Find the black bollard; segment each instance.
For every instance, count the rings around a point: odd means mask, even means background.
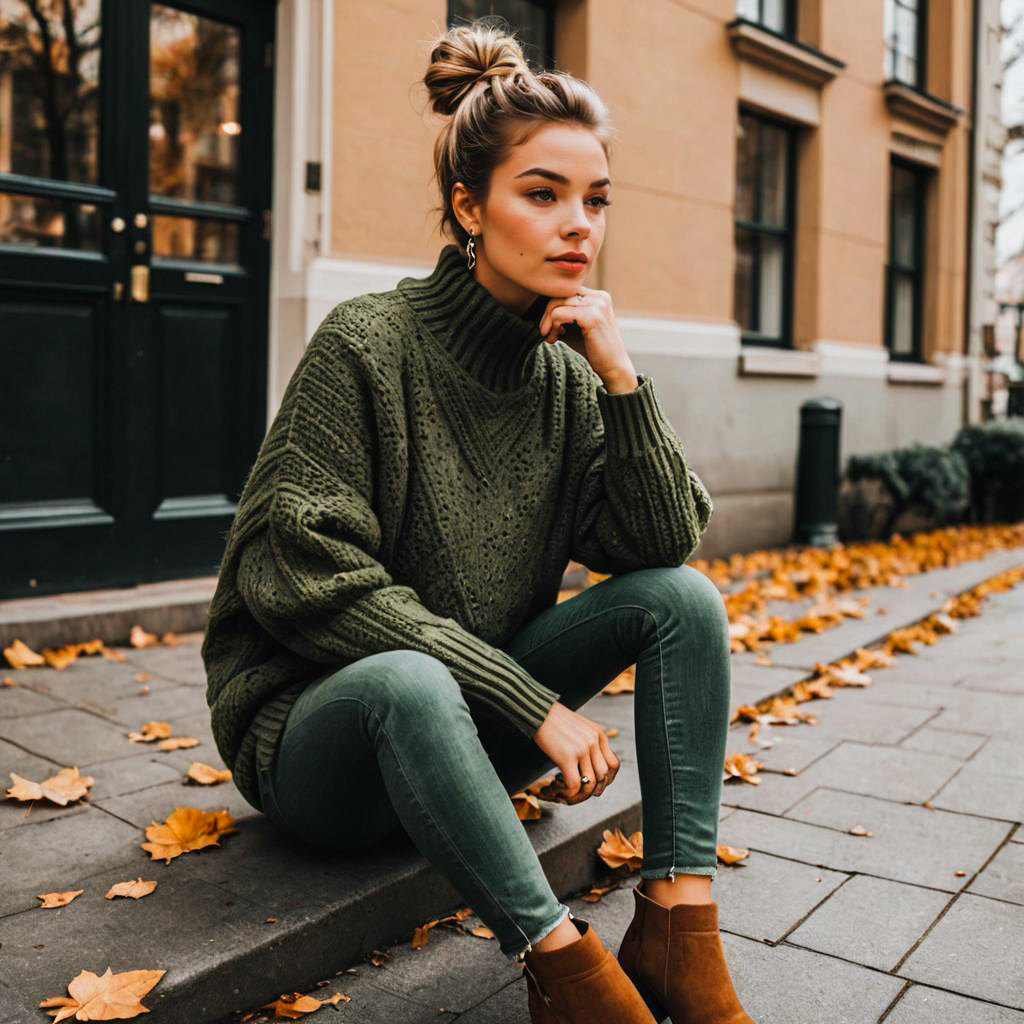
[[[840,434],[842,405],[836,398],[810,399],[802,404],[797,469],[794,527],[794,543],[832,548],[838,541],[837,510],[840,473],[839,466]]]

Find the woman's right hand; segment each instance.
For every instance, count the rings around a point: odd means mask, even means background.
[[[570,804],[579,803],[593,795],[600,795],[613,781],[621,763],[612,750],[607,736],[600,725],[556,701],[544,721],[533,736],[534,741],[560,769],[565,781],[556,800]],[[591,781],[581,785],[581,775],[587,775]]]

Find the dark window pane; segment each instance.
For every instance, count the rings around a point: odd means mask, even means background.
[[[153,3],[151,17],[150,108],[150,188],[153,195],[235,204],[238,200],[238,156],[241,130],[239,99],[239,29],[205,18]]]
[[[158,215],[153,218],[153,259],[236,264],[239,260],[239,232],[237,223],[209,218],[196,218]]]
[[[762,169],[762,198],[760,210],[760,219],[762,223],[773,226],[784,227],[786,220],[786,196],[787,132],[776,125],[764,124],[761,131],[762,149],[761,159]]]
[[[98,117],[100,54],[100,0],[0,0],[0,172],[95,184],[98,180]]]
[[[894,271],[892,277],[892,316],[891,349],[895,355],[913,355],[915,329],[913,312],[914,306],[915,279],[913,275]]]
[[[786,12],[787,0],[763,0],[763,13],[762,24],[769,28],[781,33],[786,30]]]
[[[449,0],[448,11],[448,25],[467,23],[481,17],[495,15],[503,18],[522,45],[526,60],[535,71],[548,67],[549,56],[553,51],[553,43],[549,29],[549,17],[550,3],[537,0]]]
[[[736,202],[736,218],[753,222],[757,216],[757,165],[759,124],[755,119],[741,114],[738,120],[737,129]]]
[[[916,217],[916,176],[904,167],[892,167],[892,259],[894,263],[908,269],[916,267],[915,239],[917,230]]]
[[[101,225],[99,210],[95,205],[80,203],[68,200],[7,194],[0,194],[0,244],[70,249],[96,252],[100,251]]]
[[[789,4],[793,0],[737,0],[737,15],[780,33],[785,33],[787,29],[787,17]]]
[[[735,240],[734,316],[742,331],[747,332],[756,330],[756,325],[754,321],[756,305],[755,300],[755,282],[754,271],[755,267],[756,239],[754,234],[749,230],[737,228]]]
[[[913,11],[897,5],[895,25],[897,50],[911,58],[917,58],[917,14]]]
[[[756,330],[767,336],[780,338],[782,331],[782,320],[785,272],[785,241],[781,238],[766,235],[762,235],[760,241],[759,305],[760,319]]]

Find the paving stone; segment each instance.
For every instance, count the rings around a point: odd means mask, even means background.
[[[134,861],[142,865],[149,855],[137,845],[146,839],[138,830],[95,807],[87,806],[64,809],[60,817],[31,822],[3,831],[3,865],[4,885],[0,887],[0,916],[38,907],[37,893],[80,888],[73,881],[91,876],[113,866]]]
[[[773,745],[766,748],[746,739],[751,723],[746,723],[741,729],[734,726],[730,731],[727,746],[727,753],[742,752],[754,755],[768,770],[782,772],[789,769],[796,773],[802,772],[809,765],[837,746],[840,741],[833,737],[818,737],[809,735],[809,731],[801,726],[762,726],[757,739],[764,741],[770,739],[775,741]]]
[[[713,898],[719,905],[720,927],[752,939],[777,942],[803,917],[847,880],[848,875],[759,852],[753,850],[746,859],[735,865],[720,865],[713,887]]]
[[[86,706],[95,701],[101,704],[120,696],[131,696],[141,688],[133,677],[140,671],[136,666],[99,657],[84,657],[77,660],[61,671],[49,667],[26,670],[15,677],[20,685],[73,706]]]
[[[880,877],[956,892],[964,883],[953,874],[958,869],[973,875],[1005,837],[1009,827],[999,822],[825,789],[815,790],[789,811],[785,818],[738,809],[722,826],[719,842],[755,849],[841,871],[870,874]],[[860,824],[873,833],[872,837],[850,835],[846,829]]]
[[[1012,841],[1002,848],[974,881],[968,886],[970,892],[1024,905],[1024,844]]]
[[[144,721],[170,721],[175,728],[175,734],[182,734],[181,719],[202,712],[209,718],[209,711],[204,694],[195,687],[164,681],[148,683],[149,693],[142,693],[139,684],[133,684],[134,689],[130,692],[112,695],[106,701],[93,699],[81,706],[94,711],[132,730],[139,730]]]
[[[1024,659],[1024,654],[1015,656],[1012,662],[1000,662],[972,672],[956,684],[960,689],[1002,693],[1024,694],[1024,675],[1019,670],[1019,665]],[[1015,671],[1011,666],[1018,666]]]
[[[832,702],[833,706],[845,709],[849,704],[876,705],[875,714],[879,714],[877,707],[884,707],[889,715],[889,708],[926,709],[934,714],[945,708],[960,708],[970,698],[967,692],[954,687],[935,683],[917,682],[913,683],[903,682],[898,676],[887,676],[879,674],[872,686],[865,688],[846,688],[838,691]],[[945,728],[957,728],[948,724]]]
[[[1024,778],[1009,778],[973,770],[968,764],[936,794],[933,800],[935,807],[988,817],[1018,822],[1024,821]]]
[[[990,738],[980,750],[970,759],[968,767],[973,771],[988,772],[994,775],[1010,778],[1024,779],[1024,748],[1018,739],[1014,740],[997,738]]]
[[[827,1021],[842,1024],[874,1024],[899,991],[902,983],[897,979],[870,969],[784,944],[774,947],[724,932],[722,938],[726,960],[738,994],[745,1009],[758,1024],[822,1024]]]
[[[949,901],[949,894],[929,889],[858,874],[839,888],[798,927],[787,936],[786,941],[889,972],[925,932]]]
[[[0,720],[52,710],[63,707],[63,703],[51,697],[21,685],[9,686],[0,685]]]
[[[125,657],[125,664],[131,664],[135,671],[142,670],[163,678],[195,686],[207,686],[206,674],[201,655],[201,634],[193,634],[189,640],[173,646],[165,646],[161,645],[138,649],[133,648],[121,649]]]
[[[237,820],[260,814],[245,801],[234,785],[202,786],[182,785],[181,781],[172,781],[120,796],[98,797],[92,800],[92,804],[143,830],[153,821],[162,822],[179,806],[193,806],[205,811],[225,809]],[[231,842],[233,836],[228,836],[223,842]]]
[[[770,814],[783,814],[819,785],[805,773],[794,776],[777,773],[762,772],[758,776],[762,781],[757,785],[739,780],[729,779],[723,783],[721,800],[723,804],[737,808],[746,808]]]
[[[74,708],[63,708],[59,710],[5,720],[4,737],[28,751],[68,766],[77,766],[83,770],[91,764],[122,757],[132,757],[138,754],[138,745],[128,740],[125,728],[113,724],[94,714]]]
[[[929,798],[963,766],[960,760],[945,755],[908,750],[898,746],[886,746],[845,741],[804,771],[800,776],[808,787],[823,786],[833,789],[865,794],[898,801],[921,802]]]
[[[178,765],[162,759],[153,752],[142,750],[134,757],[122,758],[90,765],[87,774],[95,780],[89,791],[89,801],[94,804],[108,798],[125,795],[154,786],[165,784],[173,780],[182,781],[183,775]]]
[[[832,737],[869,743],[898,744],[905,737],[934,716],[935,710],[918,706],[888,707],[883,710],[869,700],[867,691],[847,689],[838,691],[832,699],[810,701],[801,706],[801,710],[807,710],[814,714],[817,720],[816,724],[796,726],[790,728],[811,730],[816,737]]]
[[[884,1024],[935,1024],[941,1022],[971,1024],[1024,1024],[1024,1013],[956,995],[923,985],[911,985],[887,1018]]]
[[[1024,730],[1024,694],[997,694],[980,691],[961,691],[966,696],[972,697],[976,700],[955,709],[948,708],[935,717],[930,724],[942,728],[958,728],[963,730],[989,734],[993,736],[1012,740],[1017,739]]]
[[[1024,1008],[1024,907],[966,893],[961,895],[902,966],[899,975],[918,981],[943,987],[965,995],[990,1000],[1018,1009]],[[969,957],[963,956],[966,949],[972,951]]]
[[[977,734],[945,729],[938,729],[926,725],[906,737],[899,745],[905,748],[944,754],[964,760],[976,753],[987,741],[987,737]]]
[[[530,1018],[528,1008],[526,983],[524,979],[510,983],[469,1011],[457,1018],[459,1024],[529,1024]]]
[[[464,1012],[510,983],[522,977],[522,969],[502,954],[496,940],[485,940],[440,928],[432,930],[427,946],[414,951],[408,943],[390,948],[387,969],[374,974],[373,982],[378,987],[424,1007]],[[474,925],[483,923],[475,918]]]

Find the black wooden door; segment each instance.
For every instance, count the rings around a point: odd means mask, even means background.
[[[271,168],[273,1],[260,0],[0,0],[0,597],[35,595],[215,573],[238,493],[265,431]]]

